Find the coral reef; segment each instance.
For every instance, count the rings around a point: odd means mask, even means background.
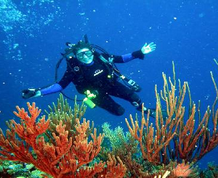
[[[140,169],[144,169],[148,168],[153,165],[148,164],[147,166],[139,164],[141,156],[138,148],[138,144],[136,140],[131,135],[129,132],[124,133],[123,128],[119,126],[114,129],[110,129],[110,125],[108,123],[104,123],[102,126],[103,131],[104,135],[105,135],[103,145],[102,143],[103,148],[100,153],[99,156],[101,160],[102,160],[106,159],[106,155],[111,154],[118,156],[123,162],[125,165],[127,169],[127,171],[126,175],[139,175],[134,171],[139,171]]]
[[[200,117],[200,106],[197,113],[196,106],[192,100],[190,91],[187,81],[182,86],[179,80],[179,96],[176,95],[176,89],[175,70],[173,83],[169,77],[169,83],[165,74],[163,73],[164,84],[163,89],[159,94],[157,91],[157,86],[155,86],[156,100],[156,113],[155,124],[153,127],[153,123],[150,123],[149,112],[146,118],[142,110],[142,117],[140,123],[137,114],[135,121],[131,114],[130,117],[131,125],[126,118],[126,123],[129,129],[129,131],[132,135],[139,143],[143,159],[155,165],[169,165],[173,161],[179,162],[181,168],[183,160],[186,163],[195,162],[199,161],[204,155],[214,149],[218,144],[218,133],[217,128],[218,110],[215,111],[215,107],[218,98],[217,96],[212,107],[212,113],[208,107],[202,119]],[[187,89],[189,94],[190,104],[188,112],[188,118],[185,117],[185,107],[183,105]],[[213,123],[213,131],[211,132],[209,128],[209,119],[211,116]],[[162,106],[163,101],[166,107],[166,111],[167,115],[164,117]],[[215,87],[216,92],[218,95],[218,91],[212,73],[210,74]],[[189,176],[194,171],[188,170]],[[171,172],[176,176],[175,171]],[[184,176],[188,178],[188,175]],[[198,120],[196,125],[197,118]]]
[[[68,130],[61,119],[56,126],[56,131],[51,133],[50,137],[46,137],[45,134],[49,127],[50,120],[45,120],[45,116],[41,117],[37,123],[37,119],[41,111],[34,104],[27,103],[30,116],[28,114],[22,107],[22,109],[17,106],[18,112],[14,112],[15,115],[20,118],[21,122],[20,124],[16,123],[14,119],[9,122],[6,137],[0,129],[0,159],[5,160],[22,161],[20,162],[31,163],[40,170],[54,177],[62,178],[73,177],[92,177],[95,175],[102,177],[112,177],[112,175],[116,177],[123,177],[126,171],[126,169],[119,157],[109,156],[107,163],[101,162],[96,163],[91,168],[88,163],[92,162],[101,150],[101,143],[104,135],[99,134],[97,137],[96,128],[91,135],[91,139],[88,140],[87,132],[90,127],[89,120],[88,122],[85,118],[81,124],[78,118],[76,118],[74,139],[70,136]]]
[[[48,176],[50,175],[44,175],[46,174],[38,170],[33,166],[35,165],[23,163],[15,161],[0,161],[0,177],[3,178],[10,178],[14,177],[19,178],[42,178],[45,176],[49,177]]]
[[[81,119],[83,118],[86,111],[86,107],[82,102],[82,105],[80,107],[76,101],[77,98],[75,97],[74,105],[73,110],[70,106],[66,99],[64,100],[62,93],[58,99],[57,104],[53,103],[52,102],[52,106],[48,106],[49,110],[50,111],[45,111],[47,115],[49,120],[50,120],[50,124],[48,129],[46,133],[49,138],[50,133],[56,132],[56,125],[58,125],[60,121],[60,119],[65,126],[66,124],[66,130],[70,131],[69,132],[69,136],[74,137],[76,133],[75,124],[76,126],[76,119],[82,120]],[[89,135],[93,130],[94,126],[94,122],[92,122],[92,124],[91,128],[88,128],[88,130],[87,134]]]
[[[75,101],[73,110],[61,94],[57,104],[52,104],[47,112],[48,119],[44,116],[39,117],[41,110],[36,107],[34,103],[27,103],[28,108],[28,112],[17,106],[17,112],[13,112],[20,120],[20,124],[14,120],[7,122],[8,129],[5,135],[0,128],[0,171],[0,176],[7,177],[26,177],[30,177],[31,173],[35,172],[34,178],[41,177],[68,178],[81,178],[85,177],[89,178],[120,178],[124,177],[129,178],[176,178],[180,177],[203,178],[209,177],[214,178],[218,176],[218,170],[216,165],[208,164],[207,170],[200,170],[196,165],[199,160],[218,145],[218,133],[217,129],[218,111],[216,107],[218,99],[218,89],[211,71],[211,76],[216,92],[216,97],[211,109],[209,106],[201,118],[200,105],[200,101],[197,106],[191,99],[191,93],[187,81],[182,84],[179,79],[178,83],[178,87],[175,75],[175,69],[173,64],[173,80],[167,78],[163,72],[163,88],[159,93],[156,85],[155,87],[156,105],[156,116],[154,124],[150,122],[149,111],[146,117],[143,111],[141,117],[136,114],[135,119],[131,114],[129,120],[125,119],[127,126],[128,132],[124,132],[123,128],[119,126],[117,128],[111,129],[108,123],[103,124],[101,132],[94,128],[94,122],[90,125],[90,121],[83,118],[87,107],[82,104],[80,107]],[[210,129],[210,118],[212,121],[212,131]],[[189,103],[188,110],[184,103]]]
[[[213,163],[208,163],[208,168],[205,170],[201,171],[199,177],[202,178],[217,178],[218,176],[218,165],[216,165]]]

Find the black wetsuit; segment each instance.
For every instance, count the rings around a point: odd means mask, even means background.
[[[87,90],[93,91],[98,93],[96,98],[91,100],[98,106],[105,109],[111,113],[117,115],[122,115],[125,111],[123,107],[114,101],[111,97],[112,96],[118,97],[126,100],[133,104],[136,103],[140,105],[141,101],[138,95],[133,91],[126,86],[121,83],[116,79],[118,78],[115,74],[114,77],[107,77],[112,75],[112,67],[101,60],[98,55],[94,54],[94,59],[92,65],[85,65],[81,63],[76,59],[72,59],[68,60],[67,70],[62,78],[58,83],[63,89],[65,88],[72,82],[75,86],[79,93],[83,94]],[[113,56],[113,63],[123,63],[127,61],[125,56]],[[132,59],[139,58],[143,59],[144,55],[139,50],[130,54]],[[104,58],[108,58],[109,56],[103,54]]]

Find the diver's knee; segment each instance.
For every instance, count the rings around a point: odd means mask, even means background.
[[[123,107],[119,106],[114,113],[115,115],[120,116],[124,114],[125,110]]]

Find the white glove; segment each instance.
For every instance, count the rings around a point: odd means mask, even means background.
[[[141,49],[141,50],[143,54],[147,54],[154,51],[156,48],[156,44],[153,42],[151,42],[150,44],[149,42],[148,46],[146,42],[145,44]]]

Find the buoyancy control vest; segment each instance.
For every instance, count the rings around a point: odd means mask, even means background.
[[[136,92],[138,92],[142,89],[141,88],[136,82],[131,79],[129,79],[120,73],[113,61],[113,56],[108,53],[107,52],[107,51],[97,45],[91,44],[91,45],[94,50],[94,54],[95,58],[94,60],[99,60],[97,61],[103,65],[104,65],[105,69],[106,69],[108,74],[107,77],[109,81],[114,82],[115,80],[119,80],[123,82],[122,83],[132,90]],[[61,53],[62,57],[57,63],[56,65],[55,76],[55,81],[57,84],[58,80],[58,69],[63,59],[66,59],[67,65],[70,69],[77,77],[78,82],[82,82],[84,79],[84,75],[81,74],[86,71],[82,71],[81,63],[77,60],[73,52],[73,44],[72,44],[68,42],[65,44],[70,48],[66,48],[65,51],[65,53]],[[69,99],[72,99],[67,96],[62,92],[63,95]],[[97,50],[101,52],[102,53],[97,52]]]

